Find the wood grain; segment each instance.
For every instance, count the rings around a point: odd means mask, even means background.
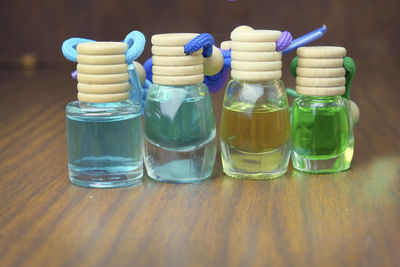
[[[76,88],[67,71],[14,72],[10,71],[0,72],[1,85],[0,90],[0,266],[266,266],[400,266],[400,129],[398,117],[400,110],[399,100],[400,66],[382,67],[380,62],[367,62],[355,59],[359,67],[353,87],[353,98],[359,105],[361,112],[361,122],[355,129],[355,155],[351,171],[329,175],[306,175],[290,169],[284,177],[269,181],[246,181],[230,179],[224,175],[218,157],[212,178],[201,183],[185,185],[167,184],[154,182],[145,177],[141,185],[131,188],[105,190],[81,188],[70,184],[67,175],[67,158],[65,128],[65,105],[76,97]],[[216,117],[218,122],[223,92],[213,98]],[[290,85],[294,81],[286,76],[285,81]]]

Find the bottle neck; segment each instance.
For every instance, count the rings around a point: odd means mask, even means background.
[[[109,102],[87,102],[78,100],[80,106],[83,107],[94,107],[98,108],[105,107],[117,107],[123,105],[129,104],[133,104],[134,103],[130,100],[128,100]]]
[[[327,102],[334,101],[338,100],[343,99],[342,97],[338,95],[332,96],[314,96],[300,95],[299,99],[300,98],[305,101],[322,102]]]

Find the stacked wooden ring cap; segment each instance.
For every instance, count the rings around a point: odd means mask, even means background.
[[[152,44],[152,55],[153,53],[152,61],[153,65],[152,70],[153,75],[152,79],[155,84],[166,85],[190,85],[200,83],[204,81],[203,70],[203,62],[202,49],[195,52],[190,55],[185,55],[184,46],[191,40],[199,34],[193,33],[171,33],[169,34],[163,34],[153,35],[151,40]]]
[[[128,67],[126,63],[125,53],[128,48],[127,44],[122,42],[90,42],[86,43],[81,43],[77,45],[77,50],[78,54],[77,59],[78,62],[77,67],[78,73],[77,77],[78,83],[77,87],[78,91],[78,101],[96,103],[123,101],[129,99],[129,91],[131,88],[129,81]]]
[[[282,74],[281,72],[282,64],[281,60],[282,56],[282,53],[276,51],[276,42],[281,35],[281,31],[267,30],[254,30],[249,27],[247,28],[236,28],[231,34],[231,41],[230,45],[232,62],[231,63],[231,75],[233,79],[255,82],[261,82],[271,80],[280,79]]]
[[[345,76],[346,71],[343,67],[343,59],[346,55],[346,50],[344,47],[328,46],[312,46],[308,47],[302,47],[297,49],[298,61],[296,72],[297,75],[296,80],[296,92],[303,95],[320,96],[329,96],[342,95],[345,91],[345,85],[346,81]]]

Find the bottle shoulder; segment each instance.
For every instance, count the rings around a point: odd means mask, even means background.
[[[203,83],[198,83],[200,84],[188,85],[179,86],[171,85],[163,85],[153,84],[149,89],[147,97],[148,99],[159,100],[164,101],[162,100],[177,99],[188,99],[205,97],[209,96],[209,93],[207,85]]]
[[[104,103],[90,103],[78,101],[73,101],[67,104],[66,108],[66,112],[67,116],[75,117],[80,116],[103,117],[123,116],[126,115],[135,116],[141,113],[141,106],[132,102],[131,100],[125,100],[127,101]]]
[[[300,96],[293,101],[293,108],[317,109],[326,108],[338,108],[340,109],[349,107],[349,102],[347,99],[340,96],[329,96],[325,97],[317,96]]]
[[[250,82],[241,80],[233,79],[228,82],[228,86],[242,88],[251,87],[255,87],[274,88],[285,89],[285,85],[283,81],[281,80],[271,80],[263,82]]]
[[[233,79],[228,83],[225,95],[224,102],[224,107],[228,108],[233,107],[239,105],[248,107],[248,109],[260,109],[262,110],[267,109],[280,109],[288,107],[288,101],[285,86],[282,80],[274,80],[262,83],[252,83]]]

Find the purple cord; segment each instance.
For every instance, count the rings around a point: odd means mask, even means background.
[[[287,31],[283,31],[279,39],[276,42],[276,51],[281,51],[288,47],[291,43],[293,38],[292,39],[292,35]]]
[[[77,79],[78,71],[76,70],[71,73],[71,77],[74,79]]]

